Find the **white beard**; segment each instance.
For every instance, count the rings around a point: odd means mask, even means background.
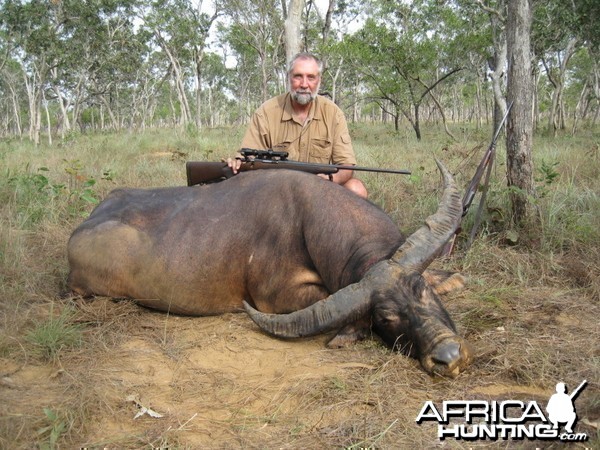
[[[310,92],[301,92],[295,91],[293,92],[292,93],[292,97],[294,101],[302,105],[306,105],[313,101],[317,95]]]

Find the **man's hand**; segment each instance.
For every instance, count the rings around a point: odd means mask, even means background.
[[[344,185],[352,178],[354,172],[350,170],[339,170],[339,171],[330,175],[328,174],[318,174],[319,177],[332,181],[337,184]]]
[[[236,158],[227,158],[226,163],[227,161],[227,166],[231,168],[234,175],[237,174],[241,166],[242,162],[240,159]]]

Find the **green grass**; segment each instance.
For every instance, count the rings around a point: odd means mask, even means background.
[[[86,442],[86,424],[103,411],[110,415],[122,413],[123,400],[110,398],[113,380],[103,387],[70,377],[70,373],[93,373],[94,352],[90,348],[109,353],[121,336],[139,338],[149,330],[139,326],[138,309],[110,303],[107,309],[71,305],[57,296],[64,289],[67,271],[66,244],[71,232],[112,189],[119,187],[184,186],[186,160],[220,160],[236,153],[245,128],[237,127],[198,131],[150,130],[143,134],[72,135],[51,147],[13,140],[0,140],[0,356],[22,365],[60,362],[66,370],[57,383],[73,383],[74,395],[64,404],[39,405],[0,424],[0,444],[12,447],[11,437],[18,435],[22,441],[13,448],[42,447],[70,448],[69,444]],[[448,304],[459,326],[475,339],[476,346],[491,348],[473,369],[478,378],[467,382],[519,379],[535,385],[543,372],[545,383],[554,383],[575,368],[588,376],[598,363],[572,349],[587,348],[577,340],[538,343],[533,340],[558,324],[552,321],[583,310],[600,294],[600,156],[598,131],[583,128],[578,136],[536,137],[533,144],[537,195],[533,200],[539,215],[538,226],[514,230],[509,221],[510,202],[505,173],[505,154],[501,142],[480,232],[471,249],[464,246],[479,196],[465,221],[454,258],[443,263],[471,277],[466,297],[453,297]],[[394,132],[391,125],[351,124],[351,131],[359,165],[411,169],[412,176],[360,173],[373,201],[387,211],[405,234],[415,229],[436,208],[442,188],[433,155],[445,162],[463,188],[468,184],[489,140],[488,132],[456,126],[452,130],[459,140],[455,143],[438,130],[426,130],[423,141],[416,141],[410,129]],[[392,446],[406,437],[407,424],[414,419],[396,403],[409,388],[435,389],[417,368],[403,360],[389,360],[385,349],[364,347],[369,364],[378,359],[387,370],[381,380],[342,374],[304,386],[298,384],[298,397],[316,411],[324,405],[350,404],[359,409],[372,403],[370,389],[380,396],[366,423],[358,415],[338,424],[327,436],[339,446]],[[309,439],[321,417],[293,414],[293,421],[279,408],[271,427],[289,427],[291,439]],[[250,409],[239,421],[247,430],[244,438],[254,442],[268,413]],[[172,423],[155,436],[130,436],[131,442],[177,442],[179,423]],[[537,310],[549,323],[519,322]],[[185,345],[179,352],[162,349],[169,358],[185,360]],[[577,359],[575,364],[552,360],[560,354]],[[164,328],[156,328],[165,345],[166,327],[174,326],[165,319]],[[133,309],[137,314],[126,323],[119,322],[121,312],[125,318]],[[526,339],[532,350],[525,356],[521,349]],[[136,324],[134,334],[125,334],[129,323]],[[188,368],[193,384],[200,373]],[[494,339],[507,339],[498,350]],[[425,432],[407,440],[426,439]],[[582,324],[581,333],[591,333]],[[77,372],[83,363],[90,366]]]
[[[75,314],[74,310],[68,307],[64,307],[57,316],[53,314],[53,308],[51,308],[49,317],[43,320],[35,321],[33,327],[26,335],[26,341],[30,344],[33,354],[47,361],[53,361],[57,360],[62,352],[71,348],[77,347],[81,345],[83,340],[83,325],[72,322]]]
[[[67,422],[55,411],[49,408],[44,408],[43,410],[47,420],[48,424],[37,431],[38,437],[40,440],[40,450],[53,450],[57,448],[57,444],[61,436],[67,429]]]

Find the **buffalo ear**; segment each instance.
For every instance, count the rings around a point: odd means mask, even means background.
[[[367,339],[371,334],[371,317],[368,315],[355,322],[345,325],[327,344],[327,348],[345,348],[350,347],[358,342]]]
[[[430,285],[436,294],[441,295],[445,294],[449,292],[461,289],[465,287],[467,280],[461,273],[432,269],[428,269],[424,271],[423,276],[428,285]]]

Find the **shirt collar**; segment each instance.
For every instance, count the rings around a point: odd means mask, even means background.
[[[289,92],[286,95],[282,117],[282,121],[286,121],[293,120],[293,110],[291,102],[291,96]],[[311,108],[308,114],[307,121],[314,120],[312,119],[318,120],[323,119],[319,109],[317,107],[319,96],[317,95],[315,99],[311,103]]]

